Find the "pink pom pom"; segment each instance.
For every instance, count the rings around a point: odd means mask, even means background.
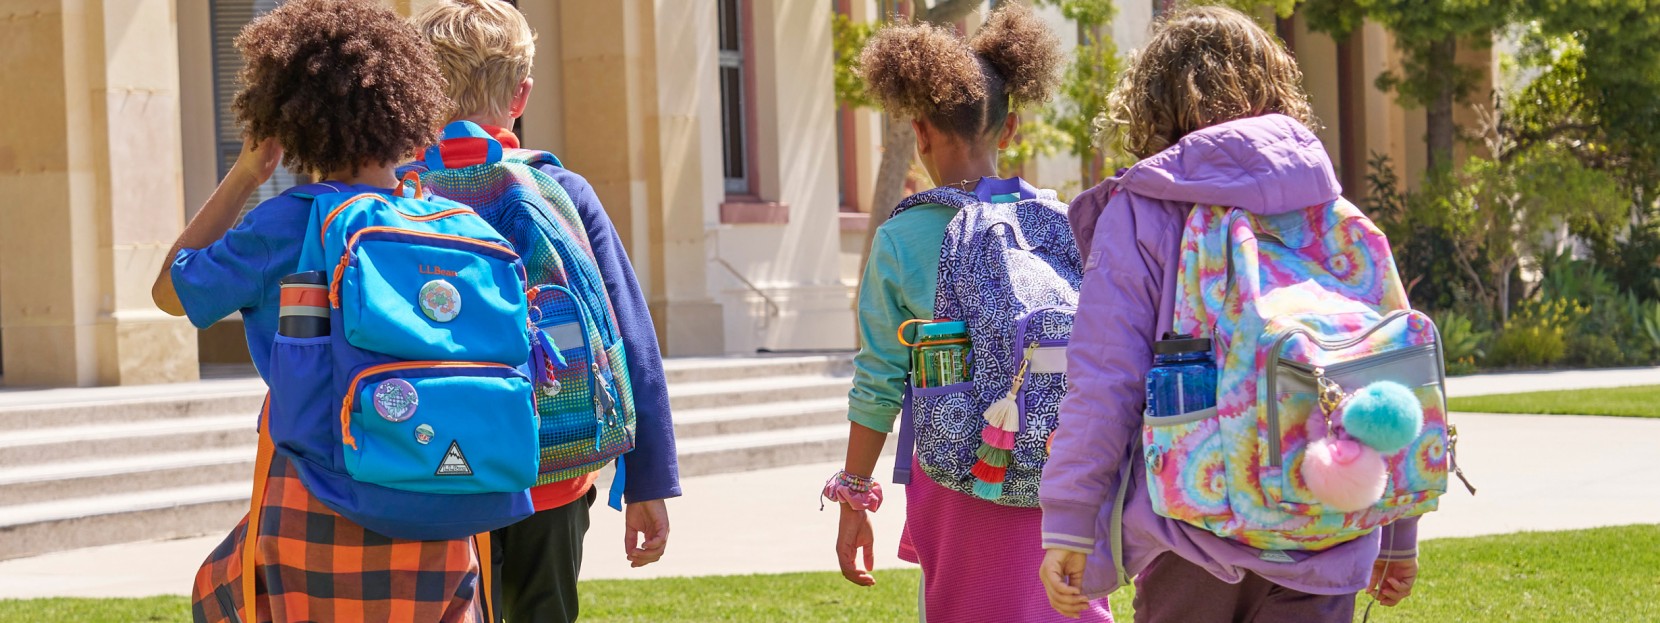
[[[1310,441],[1301,468],[1301,473],[1315,499],[1330,509],[1340,512],[1351,512],[1365,509],[1380,501],[1387,484],[1387,469],[1381,455],[1376,451],[1353,440],[1326,437]]]
[[[988,425],[982,429],[982,439],[986,444],[996,448],[1008,450],[1013,448],[1015,444],[1015,432],[1004,430],[998,427]]]

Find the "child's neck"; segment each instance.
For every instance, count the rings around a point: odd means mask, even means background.
[[[957,160],[950,162],[938,162],[936,185],[956,187],[965,190],[972,190],[980,179],[984,177],[997,177],[998,173],[994,157],[981,156]]]
[[[481,113],[458,118],[454,121],[469,121],[484,127],[512,128],[514,120],[511,115],[493,115],[485,113]]]
[[[396,167],[391,165],[359,166],[356,170],[348,168],[328,173],[322,176],[323,180],[340,182],[352,185],[363,185],[389,189],[397,187],[399,183],[396,174]]]

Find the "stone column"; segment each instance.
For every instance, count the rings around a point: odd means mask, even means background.
[[[185,320],[166,316],[152,306],[149,291],[155,272],[183,223],[177,41],[174,0],[10,0],[0,11],[0,91],[8,94],[0,100],[0,196],[8,199],[0,214],[0,338],[6,384],[14,386],[84,386],[186,381],[198,378],[196,332]]]

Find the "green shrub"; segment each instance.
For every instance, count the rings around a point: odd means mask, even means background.
[[[1473,321],[1466,315],[1456,312],[1443,312],[1435,321],[1439,330],[1448,373],[1455,375],[1470,374],[1477,370],[1478,361],[1485,357],[1486,353],[1484,347],[1492,332],[1475,330]]]
[[[1585,315],[1586,309],[1573,301],[1556,300],[1527,302],[1519,308],[1495,339],[1488,361],[1495,366],[1527,368],[1546,366],[1557,363],[1567,355],[1568,337],[1580,318]]]

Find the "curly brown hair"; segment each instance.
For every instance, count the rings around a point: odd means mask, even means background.
[[[1141,159],[1156,154],[1195,130],[1238,119],[1274,113],[1290,116],[1314,130],[1319,127],[1302,84],[1302,74],[1294,58],[1268,33],[1243,13],[1223,7],[1203,6],[1177,10],[1162,22],[1141,52],[1133,58],[1109,97],[1106,129],[1121,150]]]
[[[401,162],[435,141],[452,108],[431,47],[414,27],[381,3],[358,0],[291,0],[245,26],[235,42],[246,63],[239,76],[242,87],[233,100],[236,117],[250,139],[275,138],[284,150],[284,163],[292,169],[318,174]]]
[[[971,40],[966,41],[949,29],[924,23],[895,25],[883,28],[868,42],[859,59],[859,70],[870,92],[890,113],[927,120],[932,125],[960,138],[981,138],[994,134],[1013,107],[1046,102],[1058,82],[1062,58],[1058,39],[1029,7],[1015,3],[1006,3],[995,11]]]

